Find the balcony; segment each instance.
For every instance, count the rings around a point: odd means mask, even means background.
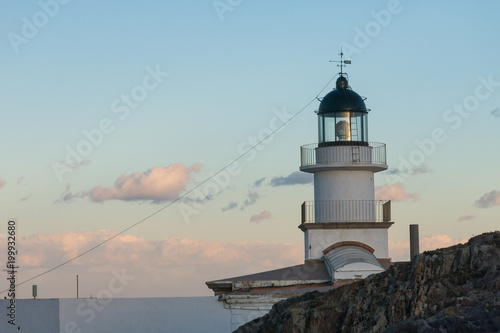
[[[318,147],[318,144],[310,144],[301,146],[301,170],[306,171],[313,172],[318,169],[337,167],[337,168],[348,167],[350,168],[355,167],[370,169],[374,171],[381,171],[387,169],[386,158],[386,145],[383,143],[371,142],[366,146],[354,145],[336,146]]]
[[[302,223],[349,222],[389,222],[391,219],[391,201],[375,200],[344,200],[342,201],[310,201],[302,203]]]

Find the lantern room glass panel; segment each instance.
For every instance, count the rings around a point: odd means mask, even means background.
[[[366,112],[352,112],[332,112],[320,114],[318,116],[318,125],[319,143],[324,146],[327,145],[340,145],[344,144],[349,145],[366,145],[368,142],[368,116]]]

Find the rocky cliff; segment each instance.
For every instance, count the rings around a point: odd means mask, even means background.
[[[480,235],[472,238],[465,244],[423,253],[415,257],[411,262],[395,264],[385,272],[370,276],[363,280],[323,293],[316,292],[285,300],[274,305],[270,313],[239,328],[236,332],[240,333],[255,332],[269,333],[282,332],[453,332],[500,332],[500,231]]]

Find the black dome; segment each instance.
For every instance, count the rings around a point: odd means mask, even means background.
[[[336,89],[328,93],[322,100],[319,107],[318,114],[322,114],[326,113],[337,112],[351,111],[360,112],[368,112],[366,106],[362,97],[352,90],[348,88],[347,78],[340,76],[337,80],[336,85]]]

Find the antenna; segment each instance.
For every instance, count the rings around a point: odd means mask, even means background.
[[[351,64],[351,60],[343,60],[343,57],[344,55],[342,51],[342,47],[341,46],[341,51],[339,55],[340,55],[340,61],[332,60],[329,61],[332,62],[336,62],[341,63],[336,65],[339,67],[340,67],[340,76],[343,76],[343,67],[348,64]]]

